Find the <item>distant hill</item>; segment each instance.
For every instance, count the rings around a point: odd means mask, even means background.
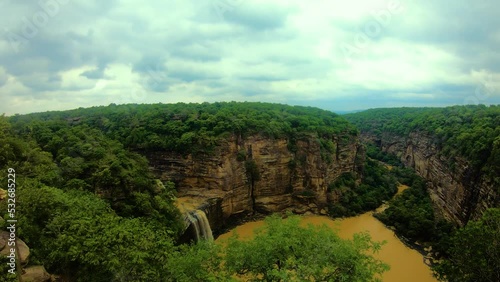
[[[348,114],[361,112],[367,110],[365,109],[361,109],[359,110],[345,110],[347,111],[339,110],[332,111],[340,115],[343,115]]]

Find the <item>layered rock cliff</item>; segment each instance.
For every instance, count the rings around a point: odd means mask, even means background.
[[[206,156],[180,155],[175,153],[162,151],[146,153],[153,171],[160,180],[175,182],[181,202],[183,198],[189,197],[190,205],[203,206],[211,223],[215,228],[232,215],[254,211],[266,213],[291,209],[298,213],[310,212],[320,213],[328,204],[327,186],[343,173],[357,171],[363,163],[364,153],[357,137],[347,135],[330,140],[334,143],[334,152],[327,152],[322,148],[319,140],[312,136],[304,136],[293,142],[285,139],[272,139],[260,136],[251,136],[247,138],[232,137],[220,143],[213,154]]]
[[[443,216],[454,221],[459,224],[464,225],[469,219],[478,219],[487,208],[498,205],[499,197],[497,190],[491,182],[478,171],[474,170],[467,160],[460,158],[450,159],[441,153],[434,136],[428,133],[418,132],[412,132],[406,136],[400,136],[384,132],[379,139],[373,134],[363,133],[360,138],[365,142],[371,142],[377,145],[382,151],[396,155],[405,166],[412,168],[422,177],[429,181],[429,189],[431,197],[436,206]]]

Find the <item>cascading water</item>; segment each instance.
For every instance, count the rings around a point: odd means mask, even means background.
[[[190,225],[194,227],[195,232],[196,241],[199,241],[200,240],[199,235],[200,237],[200,233],[198,221],[191,213],[192,212],[188,212],[187,215],[187,217],[190,223]]]
[[[211,228],[209,222],[205,213],[201,210],[195,210],[197,211],[189,212],[187,215],[189,220],[191,224],[194,228],[196,239],[198,241],[202,239],[207,240],[213,240],[213,236]]]

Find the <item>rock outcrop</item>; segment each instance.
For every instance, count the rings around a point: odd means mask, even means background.
[[[211,224],[218,224],[233,215],[249,212],[260,212],[267,213],[280,211],[293,207],[296,212],[304,213],[308,211],[318,213],[323,209],[323,214],[328,203],[327,186],[343,173],[356,171],[363,165],[364,153],[357,137],[349,136],[338,137],[332,140],[336,152],[327,152],[322,148],[318,139],[312,136],[304,136],[292,144],[287,139],[272,139],[259,136],[251,136],[244,139],[233,136],[218,146],[211,156],[183,156],[170,152],[150,152],[145,154],[156,176],[163,181],[175,181],[180,198],[200,199],[191,201],[204,203],[206,212]],[[218,213],[219,220],[210,217],[213,212]],[[220,211],[216,208],[212,205],[220,205]]]
[[[400,136],[384,133],[381,138],[365,133],[361,134],[362,141],[375,143],[382,151],[396,155],[405,166],[412,168],[422,177],[428,181],[431,198],[443,216],[462,225],[471,219],[478,219],[487,208],[498,205],[499,196],[495,188],[485,176],[473,169],[467,160],[459,158],[450,159],[442,154],[437,146],[437,142],[431,134],[420,132],[412,132],[407,136]]]

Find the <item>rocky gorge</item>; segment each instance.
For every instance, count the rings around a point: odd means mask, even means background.
[[[405,136],[385,132],[379,137],[368,132],[362,132],[361,139],[367,143],[373,143],[384,152],[395,155],[407,167],[414,169],[416,173],[427,180],[430,195],[436,208],[442,216],[462,226],[470,220],[479,218],[486,209],[498,205],[500,199],[497,189],[488,177],[480,172],[474,170],[469,161],[463,158],[455,157],[451,158],[444,155],[441,151],[435,136],[429,133],[418,131],[414,131]]]
[[[152,170],[161,181],[175,181],[180,202],[191,202],[187,207],[180,207],[181,211],[201,209],[205,211],[212,227],[216,230],[222,228],[228,219],[256,212],[267,214],[287,210],[300,214],[308,213],[324,215],[328,213],[328,204],[338,201],[341,195],[327,191],[327,186],[343,173],[361,171],[365,155],[363,143],[373,143],[384,152],[397,156],[405,166],[413,169],[422,177],[428,181],[428,188],[436,210],[443,217],[460,225],[465,224],[468,220],[479,218],[485,210],[498,204],[499,196],[493,184],[483,175],[475,173],[465,159],[444,157],[431,134],[420,132],[412,132],[407,137],[386,133],[381,138],[363,132],[359,138],[355,136],[334,138],[335,152],[326,157],[317,139],[312,136],[306,136],[295,142],[294,150],[290,150],[290,139],[273,139],[255,135],[244,139],[233,136],[219,145],[212,156],[184,156],[175,153],[160,151],[146,154]],[[258,176],[252,176],[249,170],[249,163],[254,164]]]

